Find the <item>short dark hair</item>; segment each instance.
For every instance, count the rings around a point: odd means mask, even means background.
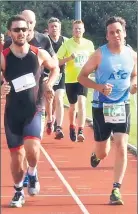
[[[7,24],[7,28],[9,31],[12,25],[12,22],[19,21],[25,21],[27,23],[27,27],[28,27],[28,23],[26,19],[21,15],[14,15],[16,16],[12,16],[8,21]]]
[[[112,17],[111,17],[107,20],[106,25],[106,30],[108,26],[108,25],[118,22],[122,25],[122,26],[125,31],[126,26],[126,22],[125,19],[121,18],[123,17],[118,17],[114,16]]]

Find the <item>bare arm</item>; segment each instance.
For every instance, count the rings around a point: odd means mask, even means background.
[[[5,60],[5,59],[2,53],[1,54],[1,71],[2,69],[1,76],[1,82],[3,79],[3,84],[1,86],[1,95],[4,96],[8,94],[9,94],[9,93],[11,89],[10,85],[9,84],[9,83],[4,81],[4,77],[2,72],[6,71],[5,70],[5,65],[6,67]]]
[[[59,71],[58,60],[55,54],[52,58],[47,51],[40,49],[39,50],[39,55],[41,60],[41,64],[46,68],[49,70],[50,70],[50,74],[47,82],[47,86],[51,87],[52,88],[57,79],[59,75]]]
[[[59,59],[59,64],[60,66],[65,64],[65,63],[70,61],[74,59],[75,57],[75,55],[73,53],[71,56],[61,59]]]
[[[132,50],[132,52],[134,60],[134,66],[131,76],[131,80],[130,93],[133,94],[137,92],[137,53],[136,52]]]
[[[110,84],[107,84],[109,83],[102,85],[104,84],[98,84],[89,78],[89,75],[97,69],[100,64],[101,60],[101,53],[100,49],[97,49],[90,57],[86,63],[83,67],[78,77],[78,81],[83,85],[88,88],[92,88],[102,93],[106,96],[110,94],[112,91],[112,87],[114,87]]]
[[[89,75],[96,70],[99,64],[100,64],[101,58],[101,53],[99,49],[97,49],[90,57],[86,63],[81,70],[81,71],[78,77],[78,81],[83,85],[88,88],[92,88],[99,91],[99,84],[96,83],[89,78]]]

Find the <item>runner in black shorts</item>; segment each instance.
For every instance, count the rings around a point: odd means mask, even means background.
[[[38,47],[39,49],[43,49],[45,50],[54,58],[56,58],[56,56],[49,38],[48,36],[44,36],[43,34],[36,31],[34,31],[35,26],[36,22],[36,18],[34,12],[30,10],[25,10],[21,13],[25,19],[29,22],[29,31],[28,35],[27,40],[29,44]],[[44,79],[46,80],[44,73],[47,69],[45,68],[43,69],[42,67],[41,76],[39,82],[39,89],[38,96],[37,105],[45,111],[45,104],[44,89],[45,83]],[[4,49],[10,46],[12,42],[11,38],[9,36],[4,45]],[[26,187],[27,186],[28,178],[29,177],[25,176],[24,183],[24,187]],[[45,123],[45,119],[44,122],[42,125],[43,125],[42,130],[44,130]],[[47,113],[49,110],[50,109],[47,109]],[[42,135],[43,137],[43,132]],[[26,164],[27,166],[27,163]]]
[[[78,82],[76,83],[66,83],[66,92],[68,99],[69,103],[71,104],[75,104],[77,102],[78,98],[78,96],[82,95],[86,97],[87,97],[88,89],[82,85]]]
[[[96,167],[100,162],[103,159],[107,156],[110,150],[110,140],[111,132],[113,132],[114,145],[115,149],[115,154],[114,175],[113,188],[110,197],[110,204],[117,205],[121,205],[124,203],[121,196],[120,189],[122,184],[126,169],[127,165],[127,145],[129,136],[130,126],[130,106],[129,102],[130,97],[130,93],[133,94],[137,92],[137,55],[135,51],[129,47],[125,45],[126,31],[126,21],[121,17],[111,17],[106,23],[106,38],[108,42],[104,45],[98,48],[88,61],[84,66],[78,78],[79,82],[85,86],[94,89],[92,106],[94,135],[95,141],[95,146],[91,156],[90,160],[92,167]],[[93,72],[95,72],[95,82],[88,77]]]
[[[51,128],[53,129],[54,127],[50,126],[54,123],[55,119],[56,119],[56,124],[57,122],[55,133],[55,139],[60,139],[64,137],[62,126],[64,114],[64,101],[63,101],[65,85],[65,65],[61,65],[63,66],[60,66],[60,73],[59,77],[56,82],[53,88],[55,92],[55,97],[53,103],[53,120],[51,124],[51,121],[48,121],[47,126],[47,133],[51,133]],[[64,41],[68,39],[60,35],[61,33],[61,23],[58,18],[52,17],[48,20],[48,31],[49,35],[48,35],[51,41],[53,48],[56,54],[60,47],[64,42]],[[46,104],[49,105],[49,103]],[[56,118],[54,117],[56,116]],[[55,113],[55,116],[54,115]]]
[[[58,72],[59,70],[58,65],[56,60],[52,59],[50,55],[45,50],[41,50],[33,46],[30,46],[27,41],[28,29],[28,22],[21,15],[17,15],[10,18],[7,25],[9,33],[12,39],[12,44],[2,52],[1,57],[1,67],[5,81],[9,83],[11,89],[9,93],[6,97],[5,113],[4,118],[4,123],[7,142],[8,146],[10,150],[11,160],[11,169],[14,182],[14,187],[16,191],[14,196],[10,204],[11,207],[21,207],[24,203],[23,181],[24,171],[23,165],[25,154],[29,165],[28,170],[28,176],[29,180],[28,187],[28,193],[32,196],[38,194],[40,190],[40,185],[38,180],[37,171],[37,164],[39,159],[40,151],[40,143],[42,136],[42,128],[43,110],[37,105],[39,86],[39,82],[41,75],[41,67],[42,65],[49,69],[53,74],[49,79],[45,88],[45,96],[50,100],[54,95],[53,91],[52,86],[57,78],[59,73]]]
[[[61,65],[66,63],[65,72],[65,77],[66,91],[69,103],[70,103],[69,112],[69,123],[70,121],[69,130],[69,134],[71,141],[75,141],[82,142],[85,140],[84,133],[84,129],[86,117],[86,106],[85,108],[86,103],[87,89],[79,83],[78,82],[77,78],[81,69],[90,56],[93,52],[94,51],[94,47],[93,42],[89,40],[84,38],[83,35],[85,30],[84,25],[84,23],[80,20],[75,20],[72,25],[72,30],[73,34],[72,38],[71,38],[64,42],[58,51],[59,64]],[[77,118],[77,134],[76,131],[76,113],[78,109]]]

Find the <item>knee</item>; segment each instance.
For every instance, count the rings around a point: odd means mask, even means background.
[[[128,156],[127,155],[127,144],[126,143],[120,144],[118,144],[120,143],[116,144],[116,153],[122,157]]]
[[[63,97],[57,97],[56,100],[56,104],[57,108],[58,106],[62,106],[63,104]]]

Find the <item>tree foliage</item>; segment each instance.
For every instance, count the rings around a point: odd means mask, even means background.
[[[132,47],[136,48],[137,38],[137,2],[135,1],[95,1],[82,1],[82,19],[84,22],[86,31],[85,32],[85,36],[93,41],[96,46],[102,45],[105,40],[105,23],[107,19],[111,16],[120,16],[126,19],[127,25],[127,41]],[[72,31],[72,27],[71,23],[75,16],[75,2],[71,1],[14,1],[10,1],[6,2],[2,1],[0,2],[1,14],[1,31],[6,33],[6,23],[10,16],[14,15],[21,12],[22,10],[27,9],[33,10],[35,13],[37,18],[37,22],[36,29],[41,32],[47,27],[47,20],[52,16],[59,18],[62,22],[62,34],[68,37],[71,37]]]

